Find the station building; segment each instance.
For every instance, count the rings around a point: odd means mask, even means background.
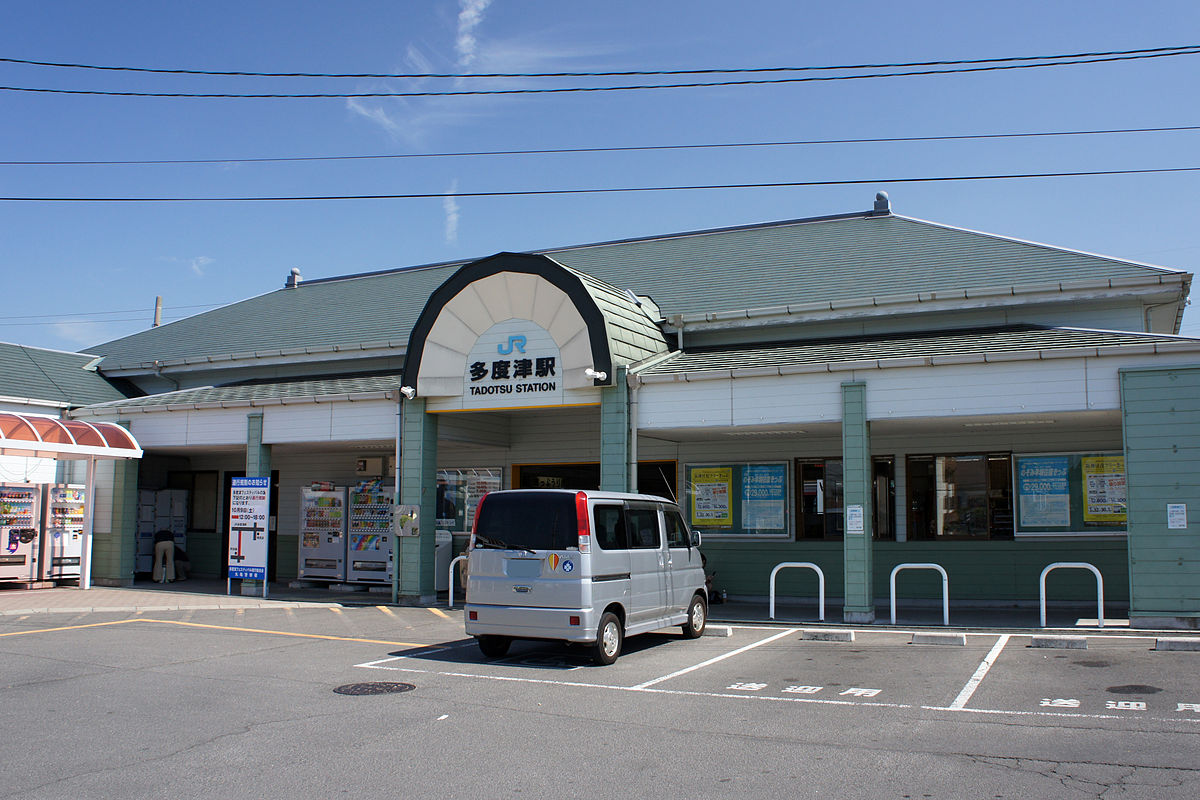
[[[1200,603],[1200,340],[1177,335],[1190,288],[1191,274],[900,216],[881,193],[869,211],[487,257],[480,260],[306,280],[295,269],[281,289],[89,349],[103,378],[136,388],[124,397],[73,409],[71,417],[127,425],[145,451],[141,461],[113,462],[115,492],[98,536],[95,580],[126,584],[133,579],[136,490],[189,489],[189,548],[194,572],[221,577],[228,540],[223,521],[230,478],[272,476],[274,532],[270,571],[275,580],[298,576],[299,493],[316,481],[348,486],[367,474],[394,482],[397,502],[419,506],[418,535],[399,539],[397,586],[404,597],[430,599],[438,588],[437,530],[450,529],[458,552],[469,530],[472,505],[482,488],[552,487],[642,491],[677,497],[702,541],[716,587],[734,596],[764,597],[775,564],[800,561],[821,566],[831,604],[849,621],[872,620],[897,564],[937,564],[946,571],[951,605],[1038,603],[1042,569],[1055,562],[1089,563],[1102,574],[1106,601],[1127,607],[1133,624],[1197,625]],[[1060,570],[1047,579],[1052,601],[1096,602],[1096,581],[1086,570]],[[936,601],[943,589],[936,573],[902,572],[901,597]],[[806,569],[779,575],[780,596],[815,597],[817,579]]]

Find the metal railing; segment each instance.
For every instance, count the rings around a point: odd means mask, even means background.
[[[1042,570],[1039,581],[1040,587],[1039,597],[1040,601],[1040,627],[1046,627],[1046,577],[1050,571],[1060,568],[1077,568],[1090,570],[1095,576],[1097,585],[1097,613],[1098,627],[1104,628],[1104,606],[1103,581],[1100,571],[1092,564],[1085,562],[1056,562],[1050,564]]]
[[[775,566],[770,575],[769,594],[769,619],[775,619],[776,576],[778,572],[785,568],[806,568],[814,570],[817,574],[818,580],[819,620],[823,622],[825,618],[825,580],[824,573],[818,565],[810,562],[783,562]]]
[[[451,560],[448,572],[448,608],[454,608],[455,581],[454,577],[456,567],[458,562],[467,560],[467,555],[460,555]]]
[[[894,567],[890,576],[890,596],[891,624],[896,624],[896,576],[899,571],[906,569],[922,569],[935,570],[941,574],[942,579],[943,625],[949,625],[948,585],[948,576],[945,569],[941,565],[933,563],[902,563]]]

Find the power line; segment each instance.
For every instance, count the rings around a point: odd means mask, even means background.
[[[86,70],[230,77],[400,79],[532,78],[559,77],[613,77],[723,74],[880,69],[1001,63],[1017,61],[1038,61],[1107,56],[1120,56],[1195,50],[1200,44],[1127,50],[993,58],[815,66],[766,67],[711,69],[599,71],[520,73],[341,73],[226,71],[177,68],[157,68],[53,62],[0,57],[0,62],[23,65]]]
[[[1200,166],[1184,167],[1113,170],[909,177],[752,183],[561,189],[461,192],[457,191],[421,193],[340,195],[188,197],[44,197],[14,196],[0,197],[1,202],[88,202],[103,203],[250,202],[318,201],[471,198],[605,194],[682,191],[781,188],[858,185],[1002,180],[1155,174],[1200,172]]]
[[[90,316],[120,314],[141,314],[152,309],[128,309],[124,310],[102,311],[94,311],[71,313],[64,313],[41,315],[19,315],[5,314],[3,319],[10,320],[41,319],[52,318],[56,321],[72,321],[64,317],[83,316]],[[226,303],[193,304],[189,305],[169,305],[170,310],[198,308],[212,308],[230,304]]]
[[[661,151],[731,148],[750,148],[817,145],[897,143],[976,140],[1043,137],[1198,131],[1200,126],[1184,126],[976,134],[925,136],[766,141],[656,145],[466,151],[320,156],[241,158],[124,160],[18,161],[0,161],[0,166],[106,166],[269,163],[466,157]]]
[[[538,88],[404,92],[312,93],[195,93],[64,89],[37,87],[0,86],[0,91],[49,94],[126,97],[209,99],[354,99],[521,95],[724,87],[756,85],[769,85],[970,73],[1102,63],[1200,54],[1200,49],[1183,50],[1135,55],[1076,59],[1034,64],[1005,64],[954,69],[785,78],[662,84],[643,84],[615,86]]]

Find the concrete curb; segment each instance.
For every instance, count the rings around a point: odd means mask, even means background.
[[[707,625],[702,635],[705,637],[716,637],[725,638],[733,636],[733,630],[731,626],[715,625]]]
[[[911,644],[916,645],[941,645],[962,646],[966,646],[966,636],[962,633],[928,632],[914,632],[912,636]]]
[[[1156,643],[1155,650],[1164,651],[1193,651],[1200,652],[1200,637],[1178,637],[1174,638],[1157,638]]]
[[[812,641],[851,642],[855,641],[855,636],[854,631],[850,630],[814,629],[806,629],[802,631],[802,639]]]
[[[1084,650],[1088,649],[1087,638],[1083,636],[1041,635],[1033,635],[1031,639],[1030,647],[1037,648],[1080,649]]]

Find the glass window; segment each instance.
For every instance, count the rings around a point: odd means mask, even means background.
[[[658,513],[656,508],[650,507],[648,508],[630,508],[627,512],[627,523],[631,541],[630,546],[634,549],[657,549],[661,547],[661,540],[658,522]]]
[[[909,539],[974,538],[1011,538],[1013,534],[1013,519],[1011,497],[1011,457],[1006,454],[971,454],[965,455],[913,456],[908,457]]]
[[[788,465],[784,463],[743,463],[739,464],[686,465],[686,495],[684,504],[689,514],[688,521],[692,528],[707,531],[706,535],[766,536],[783,537],[788,535]]]
[[[842,459],[798,459],[796,463],[799,491],[797,503],[801,519],[797,532],[797,538],[818,539],[826,538],[835,539],[844,536],[844,477]],[[873,458],[873,539],[894,539],[894,461],[891,457]]]
[[[1016,536],[1121,535],[1126,533],[1127,505],[1124,457],[1122,453],[1060,453],[1056,454],[1023,454],[1014,456],[1016,495]]]
[[[673,508],[663,508],[668,546],[673,548],[688,547],[690,543],[690,535],[679,511]]]
[[[598,505],[593,507],[594,530],[593,534],[599,547],[604,550],[616,550],[629,548],[624,519],[624,508],[620,505]]]
[[[506,546],[543,550],[560,550],[578,547],[578,532],[576,520],[576,502],[574,494],[566,492],[529,493],[502,493],[488,495],[482,504],[476,529],[477,539],[484,537],[483,545]]]

